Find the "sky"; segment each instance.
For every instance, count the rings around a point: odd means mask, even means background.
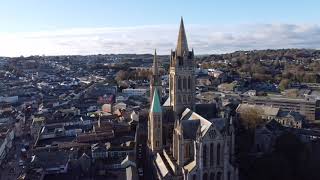
[[[159,54],[169,54],[170,50],[175,48],[180,19],[183,15],[188,41],[190,48],[194,48],[195,54],[206,54],[232,52],[238,50],[245,50],[275,48],[320,48],[320,15],[318,11],[320,0],[203,0],[113,0],[0,0],[0,56],[58,55],[126,53],[152,53],[155,48]]]

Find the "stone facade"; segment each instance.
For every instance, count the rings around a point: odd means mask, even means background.
[[[148,143],[150,148],[153,152],[160,151],[162,148],[162,109],[160,103],[159,97],[157,89],[155,89],[154,92],[153,99],[151,105],[149,116],[148,127]]]
[[[176,51],[172,51],[170,59],[169,82],[169,90],[170,104],[175,112],[180,113],[187,107],[194,110],[194,106],[195,98],[194,100],[195,90],[195,71],[194,52],[188,50],[188,46],[185,32],[184,28],[183,19],[181,21]]]
[[[176,50],[171,52],[169,75],[169,98],[160,108],[157,102],[159,97],[157,87],[149,88],[154,91],[151,102],[148,125],[148,142],[150,163],[153,167],[154,179],[179,179],[194,180],[198,179],[207,180],[238,180],[238,172],[234,162],[234,146],[235,142],[233,124],[233,118],[226,112],[223,117],[208,120],[195,112],[195,69],[194,54],[193,50],[189,52],[184,26],[182,18],[181,21]],[[174,122],[171,128],[170,123],[162,124],[164,122]],[[154,63],[154,72],[157,72],[157,68]],[[156,76],[153,76],[152,82]],[[158,140],[159,144],[155,145]]]

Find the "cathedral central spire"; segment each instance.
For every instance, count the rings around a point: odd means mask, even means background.
[[[176,50],[177,56],[183,56],[183,54],[184,52],[188,52],[188,47],[186,35],[184,25],[183,19],[181,16],[181,20],[180,25],[178,38]]]
[[[194,55],[193,51],[189,51],[188,48],[187,40],[184,25],[183,19],[181,17],[180,27],[178,36],[178,40],[175,52],[171,52],[170,63],[170,71],[169,78],[170,76],[169,85],[169,91],[170,103],[177,115],[180,115],[185,108],[194,109],[195,93],[195,70]]]

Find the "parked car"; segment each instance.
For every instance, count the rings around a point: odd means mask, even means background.
[[[143,176],[143,169],[142,168],[138,168],[138,174],[139,176]]]
[[[23,166],[24,165],[24,161],[23,160],[19,160],[19,166]]]

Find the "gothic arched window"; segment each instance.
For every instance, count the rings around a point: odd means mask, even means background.
[[[196,174],[193,175],[193,180],[196,180]]]
[[[178,89],[181,90],[182,88],[182,84],[180,76],[178,79]]]
[[[229,140],[229,156],[231,159],[233,151],[233,146],[232,141],[230,142]],[[231,137],[233,137],[233,133],[231,131]]]
[[[181,104],[179,103],[181,103],[181,99],[180,95],[177,95],[177,103]]]
[[[187,79],[185,78],[183,78],[183,89],[186,90],[187,88]]]
[[[191,89],[191,79],[192,78],[188,77],[188,89]]]
[[[218,142],[217,149],[217,154],[216,152],[217,156],[217,165],[221,164],[220,163],[220,145]]]
[[[215,175],[212,171],[210,174],[210,180],[214,180],[214,177]]]
[[[207,161],[207,156],[206,158],[207,152],[207,148],[205,143],[203,146],[203,158],[202,156],[203,160],[203,167],[206,167]]]
[[[210,145],[210,165],[212,168],[213,164],[213,157],[214,153],[213,144],[212,142]]]
[[[173,88],[173,78],[174,77],[170,76],[169,87],[170,85],[170,92]]]
[[[178,59],[179,66],[183,66],[183,58],[179,56]]]
[[[185,154],[185,158],[188,159],[190,158],[190,144],[188,143],[186,144],[185,145],[185,152],[184,150]]]
[[[220,171],[219,173],[218,171],[216,180],[221,180],[222,173]]]
[[[203,176],[203,180],[207,180],[207,175],[208,177],[207,173],[204,173]]]

